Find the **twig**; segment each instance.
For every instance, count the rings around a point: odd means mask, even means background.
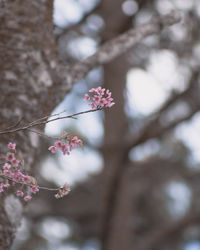
[[[46,124],[51,122],[63,119],[71,118],[75,118],[77,116],[88,113],[94,112],[99,110],[103,110],[103,108],[99,107],[95,108],[97,109],[92,109],[76,113],[71,115],[59,117],[48,120],[45,120],[49,117],[48,116],[41,118],[35,121],[21,127],[14,129],[8,129],[2,130],[0,131],[0,135],[2,134],[6,134],[13,133],[24,130],[27,130],[33,127]],[[33,131],[32,132],[38,133],[40,132]],[[56,115],[58,115],[57,113]],[[55,116],[54,114],[53,116]]]
[[[0,178],[1,177],[5,179],[9,180],[18,184],[20,184],[30,186],[35,186],[35,184],[27,183],[26,184],[23,182],[18,181],[14,180],[11,178],[2,174],[0,174]],[[44,187],[37,185],[36,186],[40,189],[51,191],[59,191],[60,188],[52,188]]]

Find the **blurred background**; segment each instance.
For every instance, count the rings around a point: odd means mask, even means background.
[[[199,79],[200,53],[200,0],[65,0],[54,0],[54,8],[55,36],[59,55],[62,61],[69,67],[76,62],[95,53],[102,44],[133,27],[146,23],[155,15],[164,15],[178,9],[183,17],[181,22],[163,30],[159,35],[150,36],[119,58],[104,66],[96,68],[89,73],[86,78],[75,84],[72,90],[53,112],[57,113],[65,110],[70,114],[88,109],[89,105],[82,101],[85,93],[92,87],[103,86],[111,90],[116,104],[110,109],[80,116],[77,121],[73,119],[50,123],[46,127],[46,134],[58,137],[64,130],[72,134],[78,134],[84,140],[84,148],[74,150],[70,156],[51,155],[47,149],[53,141],[43,140],[38,167],[38,180],[41,185],[60,186],[67,182],[71,185],[71,194],[57,201],[51,193],[41,191],[27,207],[22,224],[18,231],[13,250],[134,250],[200,250],[200,98],[199,93],[200,83]]]

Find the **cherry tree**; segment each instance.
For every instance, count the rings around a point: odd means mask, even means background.
[[[1,105],[0,116],[0,137],[1,159],[0,210],[0,247],[5,250],[11,247],[17,228],[20,224],[24,208],[27,201],[31,199],[31,194],[37,193],[40,188],[37,182],[37,178],[34,174],[34,167],[37,163],[37,157],[40,152],[40,142],[43,137],[45,124],[61,118],[64,119],[75,116],[68,114],[64,116],[51,117],[52,110],[62,101],[66,94],[70,92],[73,84],[85,77],[89,71],[98,66],[109,63],[125,53],[147,36],[160,33],[163,28],[170,26],[180,21],[180,16],[178,12],[173,12],[165,16],[156,16],[152,18],[150,22],[130,29],[125,32],[107,41],[99,48],[95,54],[87,58],[77,62],[71,66],[64,64],[58,54],[54,33],[54,26],[52,18],[53,14],[53,0],[23,1],[18,0],[12,1],[8,1],[1,1],[0,10],[0,21],[1,25],[0,38],[0,54],[1,59],[0,68],[1,72],[0,81],[0,91],[1,95],[0,100]],[[90,104],[91,110],[100,110],[104,107],[111,107],[114,103],[110,91],[100,87],[91,89],[84,99],[89,101],[93,98]],[[78,137],[71,135],[61,135],[49,149],[53,153],[60,149],[64,154],[69,154],[71,150],[82,143]],[[70,191],[68,185],[65,184],[57,189],[56,198],[62,197]],[[18,184],[24,185],[28,188],[28,193],[21,188],[15,189]],[[18,166],[23,167],[23,171],[19,170]],[[116,104],[118,101],[114,94]],[[95,95],[91,98],[89,94]],[[113,112],[116,112],[114,105]]]

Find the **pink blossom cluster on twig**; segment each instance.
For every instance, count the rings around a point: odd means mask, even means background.
[[[61,198],[66,195],[70,192],[70,188],[68,184],[65,184],[59,188],[51,188],[38,186],[35,178],[29,175],[23,173],[24,161],[17,153],[15,143],[9,142],[8,145],[9,152],[5,155],[0,155],[0,193],[3,193],[8,187],[12,186],[16,186],[20,185],[20,188],[17,188],[16,193],[17,196],[22,198],[26,201],[32,200],[32,195],[37,193],[42,189],[52,191],[57,191],[55,198]],[[86,101],[92,100],[89,104],[92,108],[90,110],[84,111],[71,115],[60,117],[53,118],[49,120],[45,120],[49,117],[47,116],[39,119],[24,126],[15,128],[10,130],[6,129],[0,132],[0,134],[12,133],[17,132],[23,130],[28,130],[39,134],[44,136],[46,135],[30,129],[31,127],[36,126],[61,119],[72,118],[79,115],[85,114],[90,112],[94,112],[103,108],[111,108],[114,104],[112,96],[111,98],[112,93],[104,88],[100,87],[89,89],[90,96],[86,93],[84,99]],[[60,138],[53,138],[57,140],[53,145],[47,149],[53,153],[56,153],[58,149],[65,155],[69,155],[73,149],[83,145],[82,140],[76,135],[71,136],[64,131]]]
[[[16,148],[16,144],[10,142],[8,145],[8,149],[10,150],[5,156],[1,156],[1,160],[4,160],[3,165],[0,170],[0,177],[4,179],[4,181],[0,183],[0,193],[4,192],[6,188],[18,184],[22,185],[20,189],[17,189],[16,194],[18,197],[22,197],[26,201],[30,200],[32,198],[32,194],[36,194],[39,190],[39,188],[36,183],[35,179],[31,176],[27,175],[22,172],[23,160],[17,154]]]
[[[54,196],[58,199],[59,198],[61,198],[66,195],[71,191],[69,186],[67,183],[63,185],[63,186],[59,188],[58,193]]]
[[[92,100],[92,102],[88,104],[91,106],[92,109],[107,107],[108,108],[112,107],[115,103],[113,102],[113,98],[111,97],[112,93],[107,89],[106,91],[106,89],[99,86],[100,87],[94,88],[92,88],[88,91],[93,95],[92,97],[88,94],[86,92],[84,99],[84,101],[87,101]]]
[[[57,150],[61,150],[61,152],[65,155],[69,155],[71,151],[77,147],[81,146],[83,145],[82,140],[77,137],[79,136],[73,136],[72,138],[68,136],[67,135],[64,139],[63,137],[63,141],[60,140],[55,142],[54,145],[53,145],[48,148],[52,153],[56,153]],[[64,141],[68,140],[67,141],[67,142]]]

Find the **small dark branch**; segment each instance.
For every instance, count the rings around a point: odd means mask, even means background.
[[[197,91],[197,81],[199,74],[198,72],[194,72],[193,76],[190,81],[190,83],[187,89],[183,92],[179,94],[174,95],[166,101],[163,105],[156,113],[152,115],[152,118],[142,130],[136,139],[129,143],[128,150],[128,151],[133,147],[145,142],[146,141],[153,138],[159,138],[165,133],[175,128],[178,124],[188,120],[189,119],[198,112],[200,108],[200,104],[198,100],[197,100],[195,96],[195,92]],[[176,103],[181,100],[185,101],[188,105],[190,109],[189,113],[182,117],[177,119],[170,123],[164,126],[160,124],[160,117],[165,114],[172,105],[176,104]],[[190,104],[191,99],[192,100],[192,104],[190,106]]]
[[[63,36],[67,34],[68,32],[74,30],[72,31],[80,29],[81,25],[84,24],[88,17],[93,14],[97,13],[97,12],[100,8],[100,4],[99,4],[96,6],[90,11],[84,15],[82,19],[78,23],[71,25],[70,26],[63,29],[62,30],[59,34],[56,35],[56,39],[57,41]]]
[[[19,184],[28,186],[32,187],[30,186],[35,186],[35,184],[30,183],[26,183],[25,185],[25,183],[20,181],[16,181],[9,177],[3,174],[0,174],[0,177],[5,179],[8,180],[9,180],[17,184]],[[52,188],[44,187],[36,185],[40,189],[51,191],[57,191],[61,188]]]
[[[153,18],[149,23],[136,27],[109,41],[102,45],[95,54],[89,57],[84,60],[77,63],[67,72],[67,81],[70,85],[76,82],[85,77],[86,74],[91,70],[96,67],[110,62],[124,53],[144,39],[147,36],[160,33],[161,29],[168,26],[178,23],[181,19],[179,12],[174,11],[168,15],[161,17],[158,16]]]
[[[71,118],[75,118],[75,117],[80,115],[89,113],[94,112],[99,110],[103,110],[103,108],[99,107],[95,109],[92,109],[76,113],[71,115],[59,117],[50,119],[51,120],[47,120],[48,117],[53,117],[51,116],[46,116],[30,123],[21,127],[20,127],[13,129],[8,129],[2,130],[0,131],[0,135],[3,134],[8,134],[17,132],[26,130],[30,130],[30,128],[42,125],[44,125],[51,122],[59,120]],[[39,133],[38,131],[32,130],[31,132]],[[39,134],[42,135],[42,133]],[[55,114],[58,115],[60,114]],[[55,116],[54,114],[53,116]]]
[[[164,225],[163,227],[157,229],[152,232],[149,233],[148,237],[144,238],[143,240],[144,244],[140,247],[139,246],[139,250],[152,250],[157,249],[159,245],[165,243],[163,242],[176,234],[181,234],[184,230],[186,228],[191,225],[199,225],[200,223],[200,213],[195,213],[197,214],[189,214],[182,219],[177,222],[172,223],[168,225]]]
[[[12,129],[16,127],[20,124],[23,119],[23,117],[21,117],[16,123],[16,124],[10,126],[5,129],[6,130]]]
[[[198,71],[195,71],[193,74],[191,79],[189,83],[187,88],[182,92],[180,93],[172,93],[172,94],[161,107],[158,111],[151,116],[156,117],[154,116],[158,117],[156,119],[158,119],[160,117],[161,113],[165,112],[169,107],[173,105],[180,100],[186,98],[191,92],[194,88],[196,84],[198,79],[199,73]],[[153,119],[155,120],[155,118]]]

